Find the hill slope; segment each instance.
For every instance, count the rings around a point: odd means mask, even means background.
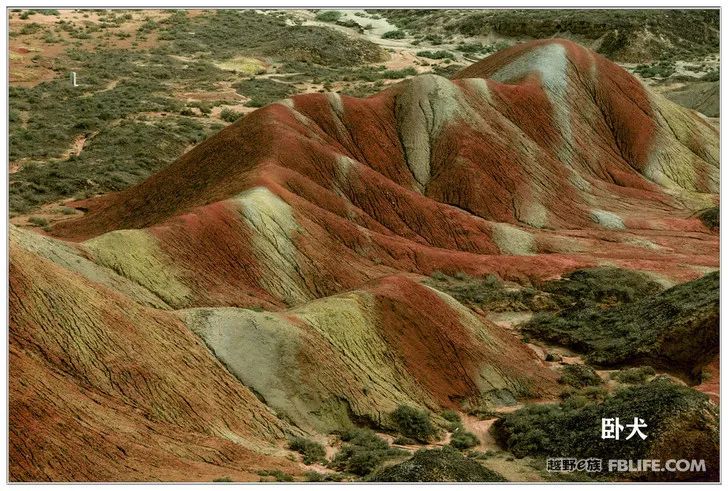
[[[100,254],[97,260],[120,267],[134,251],[111,252],[116,244],[132,242],[163,262],[174,263],[174,276],[197,296],[204,284],[212,295],[230,282],[250,285],[249,294],[260,298],[259,287],[279,300],[288,294],[295,303],[355,287],[363,281],[397,270],[428,273],[436,269],[494,270],[504,276],[552,275],[566,268],[606,260],[626,265],[639,258],[642,269],[668,270],[673,277],[694,278],[694,266],[716,267],[717,239],[692,214],[718,203],[718,131],[700,116],[650,92],[625,71],[600,56],[565,40],[548,40],[520,45],[496,54],[459,73],[453,81],[432,75],[420,76],[365,100],[329,94],[306,94],[272,104],[231,125],[140,185],[76,205],[89,211],[81,218],[58,224],[52,233],[72,239],[95,238],[87,245]],[[525,269],[522,261],[500,256],[536,255]],[[178,306],[198,306],[202,300],[181,301]],[[328,261],[330,257],[346,258],[347,263]],[[121,229],[145,229],[140,231],[104,233]]]
[[[610,9],[539,9],[445,10],[418,10],[398,9],[376,11],[399,26],[410,31],[432,34],[443,33],[473,36],[497,36],[519,40],[558,37],[565,37],[588,46],[615,61],[640,62],[657,60],[672,56],[691,56],[700,57],[706,53],[719,52],[720,15],[718,9]]]

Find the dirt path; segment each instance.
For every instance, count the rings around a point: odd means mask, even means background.
[[[465,414],[461,415],[461,416],[465,430],[475,434],[480,442],[480,444],[473,449],[484,452],[489,450],[498,451],[503,450],[497,443],[490,431],[497,418],[481,419]]]
[[[96,136],[100,132],[96,131],[90,134],[81,134],[77,136],[71,144],[69,148],[60,156],[60,160],[67,160],[73,156],[78,156],[83,150],[88,140]]]
[[[481,461],[487,468],[499,473],[511,482],[522,482],[545,481],[544,476],[533,465],[533,460],[529,458],[517,459],[500,447],[491,431],[491,429],[497,418],[480,419],[466,414],[460,414],[464,429],[476,435],[480,443],[473,450],[488,453],[488,457]],[[507,413],[518,410],[522,405],[497,407],[496,412]]]

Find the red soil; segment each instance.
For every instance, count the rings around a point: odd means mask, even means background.
[[[12,247],[10,261],[10,474],[12,480],[209,480],[227,475],[251,480],[255,469],[294,467],[284,460],[260,455],[260,450],[273,447],[290,427],[276,418],[252,393],[231,376],[197,338],[172,313],[143,308],[118,293],[83,278],[21,248]]]
[[[545,396],[554,390],[555,375],[543,369],[543,365],[512,337],[493,324],[487,333],[487,337],[496,336],[488,341],[499,346],[502,356],[493,357],[486,349],[482,338],[477,338],[434,291],[429,291],[403,277],[391,277],[382,281],[376,288],[377,304],[381,319],[378,325],[386,341],[397,350],[407,369],[425,388],[442,407],[458,408],[458,403],[475,397],[488,389],[487,384],[480,380],[479,368],[484,361],[501,370],[504,377],[518,376],[522,381],[527,373],[533,395]]]

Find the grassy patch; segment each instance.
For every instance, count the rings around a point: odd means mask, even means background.
[[[183,12],[172,16],[164,22],[160,38],[171,42],[164,51],[179,54],[185,53],[190,54],[212,52],[220,59],[231,58],[243,55],[253,55],[274,56],[279,59],[295,61],[308,61],[327,66],[350,66],[382,60],[386,55],[383,50],[373,43],[362,39],[354,39],[330,28],[315,26],[287,25],[285,14],[260,14],[251,10],[235,10],[219,9],[214,14],[190,18]],[[195,32],[195,36],[189,36],[188,32]]]
[[[578,270],[569,273],[559,280],[545,282],[540,288],[551,295],[561,308],[578,309],[593,306],[604,307],[633,302],[657,293],[664,288],[648,276],[641,272],[611,267],[598,267]]]
[[[627,387],[601,401],[593,401],[580,406],[565,403],[528,406],[513,413],[505,415],[494,424],[494,432],[499,442],[517,457],[532,455],[568,455],[575,458],[596,457],[606,459],[643,459],[662,454],[670,446],[671,455],[686,458],[706,459],[708,475],[717,475],[718,437],[718,422],[717,411],[704,394],[677,384],[664,377],[659,377],[648,384]],[[626,439],[630,431],[628,427],[619,440],[601,438],[601,418],[614,418],[620,418],[620,424],[633,423],[636,417],[645,421],[648,438],[644,440],[638,436]],[[683,442],[673,446],[674,437]],[[701,480],[706,476],[700,475]]]
[[[381,37],[384,39],[403,39],[406,35],[404,31],[400,30],[393,30],[383,33]]]
[[[31,216],[28,220],[29,223],[35,226],[42,227],[47,226],[48,224],[48,220],[42,217],[35,216]]]
[[[343,481],[345,476],[340,473],[321,473],[314,471],[308,471],[304,474],[305,476],[305,480],[309,482],[338,482]]]
[[[247,76],[252,76],[262,74],[266,72],[265,64],[256,58],[246,57],[238,57],[214,64],[219,68],[223,70],[235,72],[235,73]]]
[[[368,475],[386,461],[400,456],[407,455],[406,451],[399,449],[391,448],[387,442],[375,434],[372,430],[355,428],[344,432],[341,436],[343,444],[331,463],[332,467],[337,470],[361,476]]]
[[[509,47],[508,43],[501,41],[491,44],[485,44],[478,42],[469,43],[463,42],[457,45],[456,49],[462,53],[486,55],[496,52]]]
[[[475,434],[461,429],[457,429],[452,435],[449,444],[453,447],[459,450],[466,450],[477,446],[480,442]]]
[[[286,12],[270,12],[266,15],[250,10],[219,9],[192,17],[185,10],[169,10],[166,17],[156,19],[142,18],[133,33],[113,31],[135,17],[130,11],[98,12],[100,22],[59,20],[52,27],[30,22],[21,27],[24,33],[44,36],[47,43],[63,43],[64,51],[54,57],[52,68],[56,73],[56,78],[31,87],[10,86],[9,128],[10,160],[21,164],[22,170],[11,180],[11,210],[23,213],[52,200],[118,190],[133,184],[179,156],[178,152],[199,141],[197,136],[190,137],[190,124],[169,114],[196,117],[210,114],[217,101],[187,102],[179,95],[188,92],[220,90],[220,82],[238,82],[238,90],[252,98],[248,105],[258,107],[298,92],[300,87],[271,80],[252,81],[236,79],[236,73],[257,74],[266,69],[261,57],[301,69],[299,82],[335,82],[344,77],[355,77],[358,71],[372,81],[409,76],[411,71],[391,71],[362,65],[383,60],[387,54],[377,45],[325,27],[290,25]],[[115,145],[106,162],[99,147],[92,158],[86,156],[90,144],[125,133],[132,126],[140,132],[126,148]],[[131,49],[112,49],[114,38],[132,37]],[[82,50],[82,39],[98,40],[97,51]],[[140,48],[138,43],[154,34],[158,37],[152,48]],[[26,19],[36,15],[49,15],[47,11],[24,10],[18,14]],[[78,72],[79,87],[69,87],[68,71]],[[74,157],[77,140],[89,138],[80,156]],[[198,129],[206,136],[214,131],[214,126],[206,125]],[[162,162],[158,156],[155,142],[167,153]],[[146,125],[137,124],[142,116],[151,113]],[[179,131],[168,132],[169,122],[180,127]],[[147,148],[153,156],[140,155],[140,148]],[[224,114],[228,121],[233,119],[231,112]],[[373,85],[366,90],[379,90]]]
[[[339,11],[323,11],[317,13],[315,17],[317,21],[328,22],[335,22],[339,20],[343,14]]]
[[[590,367],[587,365],[576,364],[572,365],[567,365],[563,366],[559,380],[559,382],[576,388],[581,388],[591,386],[597,386],[602,384],[602,380],[596,372]]]
[[[311,440],[301,437],[297,437],[289,440],[289,449],[297,452],[301,454],[303,458],[303,462],[306,464],[311,464],[317,462],[325,462],[326,453],[325,448],[320,444]]]
[[[494,275],[475,277],[459,272],[450,275],[440,272],[433,272],[426,284],[450,295],[465,305],[475,306],[493,311],[566,311],[579,310],[589,307],[597,307],[602,308],[636,301],[662,291],[662,286],[641,272],[609,267],[599,267],[572,271],[560,279],[543,282],[536,287],[510,288]]]
[[[10,205],[12,210],[21,212],[30,210],[42,204],[69,197],[82,198],[109,191],[118,191],[139,182],[183,153],[188,146],[201,141],[219,128],[203,126],[193,118],[169,116],[163,120],[148,121],[138,120],[124,120],[103,130],[89,140],[81,154],[64,161],[49,162],[45,164],[26,164],[10,178]]]
[[[417,75],[417,71],[411,67],[406,68],[397,70],[386,70],[381,73],[382,78],[391,79],[398,79],[405,78],[411,76]]]
[[[514,311],[539,310],[534,298],[538,292],[529,288],[514,290],[506,289],[500,279],[493,275],[488,275],[484,277],[475,277],[462,273],[456,273],[452,276],[439,272],[434,272],[426,282],[426,284],[446,293],[466,305],[479,307],[494,311]]]
[[[662,60],[653,64],[639,64],[634,71],[644,78],[653,78],[657,77],[662,78],[669,78],[675,71],[675,63],[668,61]]]
[[[486,468],[475,460],[464,456],[456,450],[447,446],[441,449],[420,450],[413,455],[413,457],[401,463],[388,467],[377,473],[368,480],[379,482],[491,482],[506,481],[501,475]]]
[[[437,430],[431,421],[429,413],[409,406],[402,405],[390,414],[392,420],[402,435],[422,443],[426,443],[437,434]]]
[[[268,79],[257,79],[251,78],[235,83],[233,86],[237,92],[250,98],[246,105],[250,107],[261,107],[276,101],[286,98],[295,92],[295,88],[291,85],[287,83]]]
[[[456,55],[448,51],[443,50],[431,51],[427,50],[423,50],[416,53],[418,57],[419,56],[431,59],[439,60],[442,59],[447,59],[454,60]]]
[[[655,369],[649,366],[645,366],[641,367],[636,367],[620,370],[612,373],[611,378],[619,382],[629,384],[636,384],[645,383],[650,377],[655,375],[656,373]]]
[[[522,331],[528,335],[550,342],[567,346],[586,354],[586,359],[591,363],[604,366],[616,366],[630,364],[650,364],[680,371],[694,378],[702,367],[718,353],[719,274],[715,272],[694,281],[682,284],[660,293],[629,303],[609,308],[594,306],[557,313],[539,313],[522,327]]]
[[[262,477],[272,477],[274,481],[281,482],[293,482],[294,480],[292,476],[278,469],[271,470],[263,470],[258,472],[258,475]],[[263,479],[260,480],[263,481]]]
[[[237,121],[243,114],[228,108],[224,108],[220,114],[220,118],[225,121],[231,123]]]
[[[702,56],[707,53],[719,53],[719,15],[715,9],[688,10],[682,9],[654,10],[574,9],[539,9],[459,10],[394,9],[376,11],[398,27],[423,36],[440,35],[488,36],[494,33],[502,37],[517,39],[531,38],[536,39],[550,38],[565,33],[573,39],[602,39],[599,49],[600,53],[613,59],[628,56],[641,61],[660,58],[666,56]],[[652,39],[645,41],[642,35],[646,30],[652,34]]]
[[[449,430],[453,431],[458,428],[462,425],[462,421],[458,413],[454,411],[450,410],[445,410],[439,415],[449,423]]]

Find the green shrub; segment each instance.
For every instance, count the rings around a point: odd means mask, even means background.
[[[387,442],[377,435],[373,430],[366,428],[358,428],[354,427],[346,430],[341,433],[340,438],[342,441],[353,445],[374,449],[387,449]]]
[[[73,215],[77,213],[76,209],[70,207],[64,206],[62,206],[58,208],[58,212],[65,215]]]
[[[549,281],[541,285],[541,289],[551,294],[561,308],[582,309],[593,305],[608,306],[632,302],[644,298],[662,291],[663,287],[644,273],[636,271],[612,267],[596,267],[576,270],[564,275],[561,279]]]
[[[338,473],[321,473],[314,471],[308,471],[304,473],[306,481],[311,482],[341,482],[344,478],[343,474]]]
[[[20,33],[22,35],[26,35],[33,34],[41,30],[42,26],[41,25],[34,22],[25,25],[21,28]]]
[[[675,67],[674,63],[667,61],[661,61],[655,64],[647,65],[643,64],[639,65],[635,68],[635,72],[645,78],[655,78],[653,77],[667,78],[675,72]]]
[[[246,106],[253,107],[261,107],[278,100],[286,98],[293,93],[293,87],[287,83],[279,82],[269,79],[248,79],[235,83],[233,86],[238,93],[250,97],[250,101],[246,102]]]
[[[393,30],[383,33],[381,37],[384,39],[402,39],[406,36],[404,31],[400,30],[396,29],[398,30]]]
[[[719,346],[719,272],[713,272],[701,278],[639,300],[609,308],[595,306],[565,311],[556,314],[538,313],[521,328],[523,333],[542,340],[567,346],[586,355],[586,360],[592,364],[604,366],[617,366],[638,363],[669,367],[692,378],[697,377],[699,369],[717,355]]]
[[[712,70],[703,75],[700,79],[701,81],[712,82],[718,82],[720,79],[720,72],[717,70]]]
[[[35,216],[31,216],[30,218],[29,216],[28,222],[35,226],[43,227],[48,225],[48,220],[42,217]]]
[[[420,51],[416,53],[418,57],[419,56],[431,59],[447,59],[454,60],[456,56],[452,53],[444,50],[432,51],[424,50],[426,51]]]
[[[231,478],[228,476],[225,476],[221,477],[215,478],[211,481],[214,482],[233,482],[232,478]]]
[[[462,421],[460,415],[456,412],[452,410],[445,410],[439,415],[449,423],[449,430],[453,431],[462,425]]]
[[[468,457],[473,459],[486,460],[491,457],[497,454],[497,451],[493,450],[488,450],[484,452],[476,450],[472,450],[464,454]]]
[[[713,207],[701,212],[699,215],[699,217],[706,226],[711,229],[719,229],[720,213],[719,207]]]
[[[602,380],[596,372],[592,368],[587,365],[577,364],[563,366],[561,376],[558,382],[577,388],[581,388],[589,386],[596,386],[602,384]]]
[[[487,275],[483,277],[474,277],[458,271],[452,277],[436,270],[425,283],[445,293],[465,304],[476,306],[493,311],[511,311],[540,310],[543,306],[535,303],[535,298],[538,292],[530,288],[525,288],[514,291],[506,289],[500,279],[494,275]]]
[[[325,448],[320,444],[311,440],[301,437],[297,437],[289,440],[289,449],[300,453],[303,457],[303,462],[306,464],[311,464],[315,462],[321,462],[325,460],[326,454]]]
[[[330,464],[334,469],[354,474],[360,476],[365,476],[369,474],[387,460],[403,455],[407,455],[406,451],[390,447],[387,442],[378,436],[372,430],[355,428],[346,431],[341,435],[341,439],[344,443]]]
[[[274,469],[272,470],[263,470],[258,472],[258,475],[262,477],[273,477],[276,481],[281,482],[292,482],[294,477],[278,469]]]
[[[531,405],[505,415],[492,426],[497,441],[517,457],[536,456],[568,455],[575,458],[628,459],[646,459],[660,449],[670,451],[669,455],[683,455],[687,458],[706,459],[707,475],[718,475],[718,418],[717,409],[704,394],[676,383],[665,377],[659,377],[646,384],[628,386],[601,401],[595,401],[579,406],[564,403]],[[623,431],[621,439],[600,439],[602,418],[618,418],[622,425],[633,422],[635,417],[643,419],[647,426],[643,431],[649,437],[644,440],[638,436],[627,439]],[[708,476],[700,475],[701,480]]]
[[[457,46],[458,50],[464,53],[469,53],[473,54],[478,53],[486,54],[495,51],[495,48],[491,45],[486,46],[481,43],[462,43]]]
[[[411,76],[417,75],[417,71],[412,67],[408,67],[403,69],[397,70],[387,70],[381,73],[382,78],[389,79],[396,79],[405,78]]]
[[[443,282],[447,281],[450,277],[444,273],[440,271],[434,271],[430,276],[431,279],[439,282]]]
[[[350,19],[346,19],[348,20],[340,20],[336,22],[337,25],[354,29],[359,31],[360,32],[364,31],[363,30],[362,26],[355,21]]]
[[[455,448],[461,450],[465,450],[477,446],[480,442],[475,434],[462,430],[457,430],[452,434],[451,439],[449,444]]]
[[[620,382],[630,384],[638,384],[646,382],[650,376],[654,376],[656,373],[655,369],[649,366],[644,366],[640,367],[637,367],[620,370],[612,374],[611,378]]]
[[[220,114],[220,118],[227,122],[231,123],[236,121],[243,115],[236,111],[232,110],[228,108],[223,108]]]
[[[401,434],[405,436],[416,440],[423,443],[427,443],[430,439],[436,435],[437,431],[430,419],[429,413],[406,405],[401,405],[389,415],[391,417]]]
[[[368,480],[374,482],[490,482],[505,481],[504,477],[499,474],[486,468],[475,460],[464,456],[452,447],[446,446],[441,449],[419,450],[408,460],[386,468],[378,472]]]
[[[602,385],[593,385],[580,388],[574,388],[563,391],[560,395],[561,399],[566,402],[571,398],[576,397],[584,399],[588,401],[602,401],[607,397],[608,393],[607,389]]]
[[[323,11],[316,14],[315,19],[319,21],[326,22],[335,22],[339,20],[343,14],[339,11]]]
[[[76,197],[120,190],[135,184],[179,156],[191,144],[198,143],[221,127],[212,125],[202,127],[195,119],[169,115],[167,117],[149,122],[131,119],[117,122],[87,141],[82,153],[66,161],[60,162],[51,160],[43,165],[27,164],[10,177],[10,203],[12,211],[27,212],[42,204],[65,198]],[[15,151],[13,143],[24,134],[11,130],[11,153]],[[38,143],[39,147],[49,148],[42,143]],[[79,131],[71,129],[75,134]]]

